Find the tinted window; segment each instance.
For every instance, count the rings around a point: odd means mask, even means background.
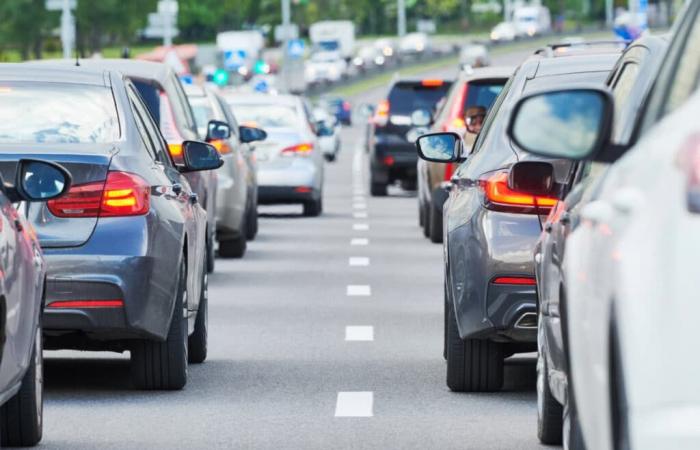
[[[668,99],[664,109],[664,114],[673,111],[690,97],[697,87],[700,76],[700,20],[696,19],[688,35],[674,74],[671,81]]]
[[[132,80],[134,84],[152,116],[158,122],[160,122],[160,90],[156,86],[144,81]]]
[[[120,131],[116,106],[110,89],[105,87],[62,83],[16,83],[0,82],[0,142],[7,143],[107,143],[119,140]]]
[[[410,116],[413,111],[420,109],[426,109],[432,112],[436,105],[446,94],[451,84],[446,82],[438,86],[424,86],[419,83],[412,83],[398,82],[392,89],[388,98],[390,106],[390,111],[392,115],[397,115]]]
[[[494,102],[502,90],[505,83],[505,80],[499,83],[489,82],[488,83],[472,82],[469,85],[466,99],[463,110],[469,107],[476,106],[483,106],[488,110]]]

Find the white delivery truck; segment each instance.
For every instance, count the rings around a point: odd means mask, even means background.
[[[259,31],[252,30],[250,31],[226,31],[217,34],[216,43],[218,50],[221,54],[224,68],[229,71],[236,71],[241,75],[245,77],[249,75],[255,62],[259,59],[264,48],[264,35]]]
[[[513,12],[513,23],[518,37],[530,37],[538,35],[548,34],[551,30],[551,18],[549,8],[536,4],[534,5],[516,7]]]
[[[309,29],[309,35],[314,51],[337,51],[345,60],[349,60],[353,57],[355,44],[355,27],[353,21],[346,21],[341,20],[337,21],[322,21],[312,24]]]

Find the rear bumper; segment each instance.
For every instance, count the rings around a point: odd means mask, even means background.
[[[417,164],[418,158],[415,144],[409,142],[396,136],[387,136],[375,135],[370,157],[370,166],[374,181],[388,183],[395,180],[412,179],[417,179]]]
[[[289,204],[302,203],[320,198],[320,191],[316,189],[312,189],[308,192],[300,192],[298,186],[258,186],[258,204]]]

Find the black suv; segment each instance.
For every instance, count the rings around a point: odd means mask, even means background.
[[[415,190],[417,183],[417,156],[414,142],[417,135],[412,136],[419,127],[415,127],[412,118],[413,113],[417,111],[428,111],[433,114],[437,104],[447,93],[452,83],[441,79],[399,79],[392,84],[387,98],[379,103],[370,124],[369,137],[370,167],[370,191],[372,196],[387,196],[387,186],[399,180],[403,188],[409,190]]]

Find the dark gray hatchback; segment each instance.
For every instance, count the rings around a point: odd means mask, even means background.
[[[134,85],[120,73],[81,67],[22,64],[0,66],[0,86],[13,92],[17,126],[8,129],[0,138],[0,172],[4,178],[15,172],[18,159],[36,157],[61,164],[73,174],[73,185],[64,197],[44,203],[30,204],[26,213],[38,236],[48,264],[45,312],[42,319],[46,349],[68,348],[118,351],[131,350],[133,382],[140,388],[179,389],[186,383],[188,353],[191,362],[202,362],[206,355],[206,293],[205,240],[206,216],[183,173],[218,168],[222,162],[213,146],[191,140],[183,143],[184,163],[176,166],[171,159],[166,144]]]
[[[537,198],[520,193],[509,183],[510,171],[515,163],[536,158],[518,149],[506,136],[506,127],[512,105],[525,94],[547,87],[580,83],[603,83],[617,60],[621,49],[607,47],[601,51],[573,50],[553,52],[547,49],[528,58],[518,69],[506,85],[488,115],[472,150],[465,151],[466,157],[449,152],[431,159],[424,148],[420,148],[423,157],[436,162],[464,160],[453,176],[451,189],[444,211],[445,243],[445,356],[447,360],[447,386],[454,391],[490,391],[500,389],[503,381],[503,361],[514,353],[536,351],[537,311],[536,286],[532,253],[541,229],[541,222],[557,200],[553,198]],[[555,161],[555,178],[565,180],[570,168],[569,162]],[[429,142],[431,134],[419,139],[419,146]],[[442,135],[460,139],[457,135],[447,133]]]

